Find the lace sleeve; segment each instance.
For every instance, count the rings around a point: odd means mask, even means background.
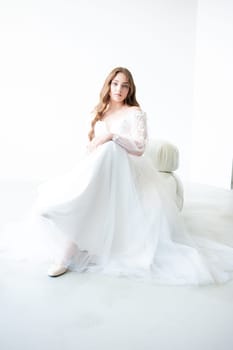
[[[122,147],[127,150],[127,152],[133,155],[140,156],[144,153],[146,143],[147,135],[146,114],[140,110],[138,109],[139,110],[135,110],[130,120],[130,129],[129,136],[125,136],[116,134],[114,134],[112,140],[118,144]]]

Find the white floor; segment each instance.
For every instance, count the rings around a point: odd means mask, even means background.
[[[233,282],[221,286],[185,287],[158,286],[120,278],[70,272],[58,278],[50,278],[46,276],[47,266],[39,265],[29,265],[25,261],[17,262],[4,259],[0,253],[0,350],[54,350],[100,350],[156,350],[233,350]],[[34,196],[33,185],[25,183],[1,183],[0,188],[1,194],[0,198],[1,224],[19,218],[31,204]]]

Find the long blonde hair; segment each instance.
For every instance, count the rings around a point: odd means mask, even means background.
[[[122,73],[127,77],[129,85],[129,91],[127,96],[125,100],[125,104],[131,106],[138,106],[139,108],[139,104],[136,99],[136,88],[131,72],[126,68],[120,67],[118,67],[113,69],[107,77],[101,90],[100,95],[99,103],[97,105],[94,110],[94,117],[91,123],[91,129],[88,135],[90,141],[95,137],[94,129],[96,122],[103,119],[104,114],[106,111],[109,104],[110,98],[110,88],[112,80],[113,80],[118,73]]]

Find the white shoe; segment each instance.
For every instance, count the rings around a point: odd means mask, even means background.
[[[52,277],[56,277],[61,275],[65,273],[66,271],[67,273],[68,268],[61,264],[53,264],[49,267],[48,272],[48,276]]]

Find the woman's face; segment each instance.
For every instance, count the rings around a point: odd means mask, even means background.
[[[113,78],[113,79],[111,83],[110,90],[110,100],[113,102],[120,103],[124,103],[129,91],[129,82],[125,74],[120,72]]]

